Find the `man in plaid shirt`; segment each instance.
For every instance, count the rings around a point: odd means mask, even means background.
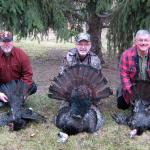
[[[126,109],[130,106],[132,95],[132,85],[137,82],[135,81],[142,80],[149,80],[150,78],[150,32],[146,30],[140,30],[136,33],[134,46],[124,51],[121,57],[119,66],[121,82],[121,88],[118,89],[117,94],[117,104],[118,108],[122,109]]]

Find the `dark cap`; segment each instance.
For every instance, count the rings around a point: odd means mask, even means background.
[[[79,41],[85,40],[89,42],[90,40],[90,35],[87,33],[82,33],[78,34],[78,36],[76,38],[76,42],[81,42]]]
[[[3,31],[5,32],[0,32],[0,42],[9,42],[13,41],[13,34],[12,33],[8,31]]]

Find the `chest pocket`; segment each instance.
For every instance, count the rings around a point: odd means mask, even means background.
[[[21,72],[21,68],[20,65],[15,63],[16,64],[13,64],[9,66],[11,68],[9,68],[12,72],[19,73]]]
[[[6,64],[1,64],[0,67],[0,79],[4,79],[5,80],[14,74],[18,74],[20,70],[19,67],[19,65],[15,64],[14,65]]]

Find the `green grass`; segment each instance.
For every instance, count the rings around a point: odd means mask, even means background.
[[[128,134],[131,130],[127,127],[123,126],[118,126],[112,119],[110,115],[112,111],[110,108],[107,112],[102,104],[102,110],[106,120],[104,127],[98,132],[98,135],[83,133],[79,134],[75,136],[71,136],[66,144],[57,143],[57,134],[59,131],[53,124],[52,122],[54,114],[56,114],[60,104],[56,101],[48,98],[46,94],[42,95],[34,95],[29,98],[27,102],[27,106],[32,108],[36,111],[40,113],[48,118],[46,123],[39,124],[33,123],[29,124],[26,129],[23,129],[18,132],[12,132],[8,131],[8,127],[0,127],[0,150],[132,150],[149,150],[149,146],[150,134],[147,132],[140,136],[134,139],[130,139]],[[113,105],[109,108],[114,107]],[[107,101],[111,102],[110,100]]]
[[[47,94],[40,95],[37,94],[30,96],[27,102],[27,106],[32,108],[43,115],[48,118],[46,123],[39,124],[33,123],[29,124],[26,129],[23,129],[17,132],[12,132],[8,130],[8,127],[0,127],[0,150],[150,150],[150,132],[145,132],[142,136],[138,136],[133,139],[130,139],[128,133],[129,135],[130,129],[125,126],[120,126],[115,123],[112,119],[110,114],[118,111],[116,107],[115,97],[111,97],[108,99],[102,101],[103,103],[101,107],[103,113],[106,120],[104,127],[100,130],[99,129],[98,135],[92,134],[82,133],[75,136],[71,136],[66,144],[57,143],[57,134],[59,131],[52,122],[54,115],[57,113],[60,103],[47,97]],[[21,43],[17,43],[17,45],[25,49],[29,54],[32,58],[39,57],[47,57],[46,53],[53,49],[57,50],[58,49],[67,49],[73,47],[72,43],[70,44],[45,42],[41,43],[39,46],[37,42],[21,41]],[[125,112],[128,113],[128,111]]]

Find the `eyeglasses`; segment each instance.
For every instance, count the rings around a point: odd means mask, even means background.
[[[149,42],[150,40],[150,39],[139,39],[136,41],[141,42]]]

